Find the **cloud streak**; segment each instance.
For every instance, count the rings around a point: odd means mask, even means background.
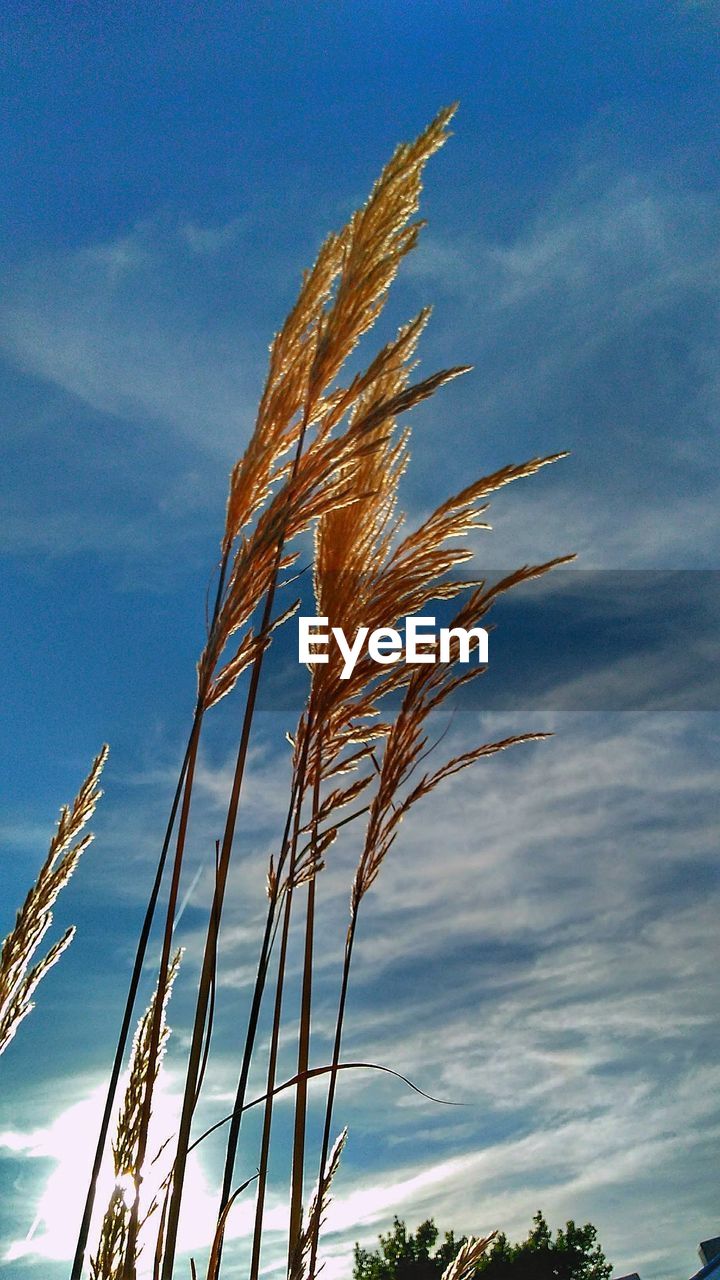
[[[350,1004],[345,1056],[390,1064],[432,1092],[467,1104],[459,1109],[436,1108],[380,1076],[349,1073],[342,1080],[336,1117],[351,1133],[326,1231],[329,1275],[346,1275],[352,1241],[368,1242],[397,1213],[414,1222],[433,1214],[443,1229],[524,1231],[537,1205],[554,1221],[592,1218],[617,1269],[650,1269],[661,1280],[692,1269],[691,1244],[711,1230],[710,1171],[720,1127],[712,1004],[718,961],[715,925],[719,899],[712,757],[716,739],[707,716],[556,716],[557,738],[486,763],[408,821],[363,909]],[[225,1113],[236,1069],[232,1053],[256,946],[265,862],[280,815],[282,762],[260,750],[255,755],[244,846],[224,936],[227,982],[220,994],[214,1059],[201,1124]],[[331,1032],[340,948],[358,834],[333,849],[320,881],[325,959],[318,972],[314,1057],[323,1061]],[[229,773],[205,760],[199,772],[198,821],[205,829],[221,811]],[[180,925],[191,971],[211,888],[203,879]],[[286,1208],[282,1161],[276,1151],[268,1262],[281,1255]],[[488,736],[520,725],[473,714],[460,718],[443,746],[453,752],[483,729]],[[202,1151],[202,1177],[211,1188],[222,1142]],[[293,1073],[291,1028],[282,1043],[281,1079]],[[194,1248],[207,1238],[212,1212],[196,1219]],[[241,1241],[252,1194],[230,1230]],[[311,1120],[317,1125],[323,1089],[313,1088]],[[278,1152],[290,1111],[278,1106]],[[269,827],[257,822],[268,801],[273,814]],[[16,1134],[6,1149],[29,1143]],[[262,1091],[262,1067],[253,1088]]]
[[[582,161],[504,242],[468,232],[424,240],[406,268],[404,294],[440,295],[446,314],[441,328],[429,331],[426,360],[456,359],[459,351],[475,362],[476,373],[450,394],[460,411],[454,439],[475,444],[479,427],[486,438],[503,440],[508,457],[570,446],[574,458],[547,476],[499,497],[492,506],[499,533],[480,544],[498,568],[531,554],[543,557],[570,546],[581,553],[585,567],[697,565],[699,527],[708,565],[720,551],[717,487],[706,461],[717,453],[714,425],[718,408],[718,206],[711,196],[652,173],[618,174],[599,156]],[[288,302],[286,283],[258,248],[260,229],[238,218],[216,227],[155,217],[112,239],[7,270],[0,319],[0,347],[16,367],[141,432],[173,439],[186,476],[196,468],[198,491],[221,482],[219,462],[229,463],[246,440],[265,361],[258,325],[271,332]],[[65,513],[50,512],[68,546],[82,535]],[[424,427],[415,440],[421,469],[435,450]],[[10,535],[19,544],[33,540],[33,529],[16,514]],[[428,411],[434,432],[449,412],[441,403]],[[407,492],[404,500],[416,511],[423,505],[424,493]]]

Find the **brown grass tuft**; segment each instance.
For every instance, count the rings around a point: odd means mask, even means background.
[[[31,961],[52,923],[52,909],[59,894],[70,879],[83,853],[94,837],[89,833],[80,839],[80,833],[92,816],[101,793],[97,784],[109,751],[105,744],[93,762],[89,773],[72,804],[61,808],[57,829],[51,841],[47,857],[17,916],[15,927],[5,940],[0,955],[0,1055],[5,1050],[15,1035],[20,1024],[35,1006],[32,997],[39,983],[72,941],[76,929],[72,925],[34,967],[30,968]]]
[[[122,1273],[127,1243],[132,1203],[139,1197],[143,1171],[138,1166],[139,1135],[144,1098],[151,1072],[156,1080],[170,1032],[165,1019],[165,1013],[183,953],[178,950],[172,960],[164,989],[159,1052],[151,1065],[150,1056],[151,1030],[157,1002],[158,987],[138,1024],[132,1047],[129,1077],[112,1147],[114,1174],[116,1181],[102,1222],[97,1252],[90,1260],[90,1280],[118,1280]],[[153,1200],[144,1221],[155,1211],[157,1205]]]
[[[472,1280],[475,1275],[477,1264],[494,1238],[496,1232],[485,1238],[470,1237],[460,1249],[456,1256],[444,1271],[441,1280]]]
[[[313,1242],[318,1238],[330,1200],[331,1185],[340,1163],[348,1132],[346,1127],[338,1137],[331,1151],[321,1180],[315,1188],[310,1204],[306,1220],[296,1249],[288,1271],[288,1280],[309,1280],[313,1249]]]
[[[537,457],[476,480],[442,503],[410,533],[397,507],[398,487],[409,457],[409,431],[399,418],[467,369],[459,365],[413,381],[417,346],[430,314],[427,307],[403,326],[359,372],[347,372],[347,362],[384,307],[390,286],[406,253],[415,245],[422,224],[416,219],[424,163],[443,144],[454,108],[444,109],[415,141],[399,146],[361,207],[342,230],[325,239],[314,267],[304,275],[297,301],[271,345],[267,377],[248,447],[231,472],[214,605],[198,667],[198,689],[192,728],[138,949],[72,1275],[80,1280],[95,1181],[132,1020],[132,1010],[171,838],[177,822],[157,990],[135,1036],[131,1072],[113,1152],[117,1185],[109,1203],[92,1272],[93,1280],[135,1280],[142,1168],[146,1161],[153,1092],[166,1038],[165,1007],[178,964],[170,959],[204,713],[233,690],[242,672],[250,671],[222,837],[217,843],[215,891],[208,922],[189,1047],[182,1110],[155,1256],[155,1280],[172,1280],[192,1126],[211,1043],[220,928],[265,651],[275,631],[296,609],[276,602],[284,572],[296,562],[298,538],[314,530],[314,586],[318,614],[350,635],[358,625],[394,629],[434,601],[455,600],[453,627],[474,628],[502,594],[565,561],[520,568],[493,584],[468,580],[457,571],[473,557],[468,535],[483,527],[488,495],[565,455]],[[457,641],[448,660],[429,665],[378,665],[364,654],[344,681],[337,653],[312,669],[307,701],[293,740],[292,777],[284,830],[267,873],[268,907],[229,1128],[216,1231],[207,1280],[220,1274],[224,1233],[233,1193],[240,1127],[273,948],[278,950],[258,1174],[250,1280],[260,1277],[273,1110],[286,978],[294,893],[303,887],[305,942],[299,1021],[290,1214],[287,1280],[315,1280],[320,1227],[346,1135],[329,1151],[348,985],[360,903],[377,878],[405,814],[442,782],[482,758],[545,734],[523,734],[476,746],[421,772],[431,749],[431,718],[453,692],[483,672],[478,664],[460,670]],[[303,1210],[314,952],[316,876],[339,830],[363,814],[368,818],[353,884],[329,1078],[315,1196],[304,1218]],[[471,1239],[459,1252],[443,1280],[468,1280],[489,1240]],[[128,1204],[121,1184],[128,1180],[132,1197]]]

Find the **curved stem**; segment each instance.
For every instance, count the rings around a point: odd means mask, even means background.
[[[442,1099],[434,1096],[419,1088],[413,1081],[403,1074],[382,1064],[359,1061],[350,1061],[308,1069],[303,1078],[310,1080],[336,1072],[361,1069],[379,1071],[401,1081],[420,1096],[436,1104],[446,1106],[463,1107],[469,1104],[455,1100]],[[190,1144],[189,1152],[193,1151],[204,1141],[231,1121],[234,1113],[230,1113],[214,1123]],[[299,1082],[298,1074],[275,1086],[272,1091],[273,1098],[286,1090],[296,1087]],[[243,1105],[243,1111],[248,1111],[264,1103],[268,1095],[264,1093]]]

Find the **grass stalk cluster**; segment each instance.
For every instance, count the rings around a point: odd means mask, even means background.
[[[489,495],[564,455],[534,458],[471,481],[411,529],[398,506],[399,485],[410,461],[408,412],[468,369],[459,365],[416,379],[416,352],[431,312],[425,307],[364,363],[358,347],[381,314],[402,261],[416,244],[423,224],[417,218],[424,167],[447,137],[454,108],[443,110],[414,141],[398,147],[371,190],[369,198],[340,231],[327,237],[290,313],[271,343],[267,377],[248,445],[231,472],[212,613],[197,667],[197,689],[188,739],[136,951],[70,1278],[82,1280],[97,1192],[142,973],[156,932],[159,944],[155,993],[136,1034],[113,1154],[116,1184],[90,1264],[91,1280],[135,1280],[146,1218],[140,1192],[147,1162],[154,1093],[167,1036],[166,1006],[178,967],[174,939],[205,719],[225,699],[241,700],[238,739],[192,1016],[179,1124],[154,1245],[155,1280],[197,1273],[196,1264],[177,1260],[188,1156],[199,1142],[192,1129],[212,1044],[213,1015],[230,870],[249,837],[241,822],[258,693],[273,634],[296,612],[283,579],[299,558],[302,535],[312,535],[315,611],[336,628],[392,628],[438,602],[452,602],[452,627],[475,628],[503,594],[570,557],[522,568],[491,585],[458,572],[473,560],[472,535],[482,528]],[[281,1091],[294,1091],[293,1139],[287,1160],[289,1207],[287,1280],[315,1280],[320,1270],[320,1236],[347,1131],[332,1143],[341,1072],[361,1066],[341,1060],[347,1001],[362,905],[396,842],[402,819],[443,782],[492,754],[547,735],[530,732],[476,745],[429,767],[436,718],[457,691],[484,672],[479,663],[463,663],[458,640],[431,664],[376,663],[365,653],[345,679],[337,656],[308,668],[307,697],[290,738],[292,762],[285,823],[266,873],[267,908],[236,1077],[207,1280],[222,1274],[224,1237],[240,1188],[236,1178],[245,1111],[259,1104],[263,1112],[259,1152],[242,1150],[248,1168],[257,1170],[254,1226],[249,1246],[248,1280],[258,1280],[262,1268],[274,1101]],[[33,987],[69,939],[64,939],[28,974],[29,956],[46,930],[50,905],[77,862],[84,843],[71,844],[94,807],[101,755],[72,810],[65,810],[50,858],[4,949],[0,1051],[26,1011]],[[341,829],[356,842],[357,862],[349,889],[349,909],[330,1061],[317,1063],[313,1056],[313,1009],[323,868]],[[266,1003],[271,1015],[263,1098],[248,1101],[248,1085],[258,1054],[258,1029]],[[287,1019],[288,956],[294,929],[300,942],[299,1017]],[[468,1280],[488,1240],[470,1240],[463,1247],[444,1280]],[[321,1140],[314,1144],[308,1125],[309,1085],[325,1089]],[[297,1069],[292,1081],[277,1081],[281,1036],[294,1037]],[[306,1205],[305,1188],[312,1178],[316,1189]]]

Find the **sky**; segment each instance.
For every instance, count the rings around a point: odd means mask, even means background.
[[[666,1280],[698,1270],[697,1243],[720,1232],[715,1172],[718,1141],[718,556],[719,260],[717,87],[720,7],[711,1],[352,3],[10,4],[2,10],[0,317],[3,782],[2,937],[42,861],[60,804],[72,796],[103,740],[112,745],[92,846],[58,906],[55,930],[77,922],[75,942],[38,993],[37,1006],[0,1062],[0,1271],[12,1280],[66,1277],[95,1127],[139,928],[193,704],[207,585],[217,560],[229,469],[247,441],[265,374],[267,348],[323,238],[361,204],[397,141],[415,136],[444,103],[460,101],[451,139],[426,170],[421,244],[403,266],[378,337],[432,302],[421,370],[468,362],[474,369],[412,415],[412,461],[400,495],[411,522],[472,477],[535,455],[570,449],[570,458],[497,495],[475,549],[485,571],[576,551],[576,566],[497,610],[488,673],[448,726],[448,749],[532,728],[556,735],[486,762],[446,787],[407,820],[362,918],[347,1024],[347,1055],[392,1066],[456,1108],[430,1103],[380,1075],[345,1073],[336,1116],[350,1131],[324,1236],[327,1280],[350,1276],[353,1241],[369,1244],[400,1215],[411,1226],[432,1215],[442,1231],[525,1234],[538,1207],[554,1225],[593,1221],[616,1273]],[[217,1027],[200,1120],[228,1111],[263,909],[263,871],[282,827],[287,746],[302,694],[289,624],[262,689],[229,894]],[[158,1135],[174,1126],[210,886],[210,855],[224,815],[241,700],[221,705],[203,741],[178,938],[188,948],[168,1016],[174,1031],[159,1090]],[[317,886],[324,920],[313,1054],[327,1054],[357,836],[336,846]],[[202,1258],[215,1211],[222,1148],[208,1143],[193,1158],[182,1248]],[[268,1216],[267,1275],[277,1274],[286,1217],[289,1101],[278,1105]],[[228,1225],[227,1276],[244,1275],[253,1193],[244,1195]],[[255,1127],[249,1124],[241,1171],[253,1172]],[[280,1066],[292,1070],[292,1023],[287,1025]],[[316,1141],[322,1097],[314,1091],[310,1116]]]

